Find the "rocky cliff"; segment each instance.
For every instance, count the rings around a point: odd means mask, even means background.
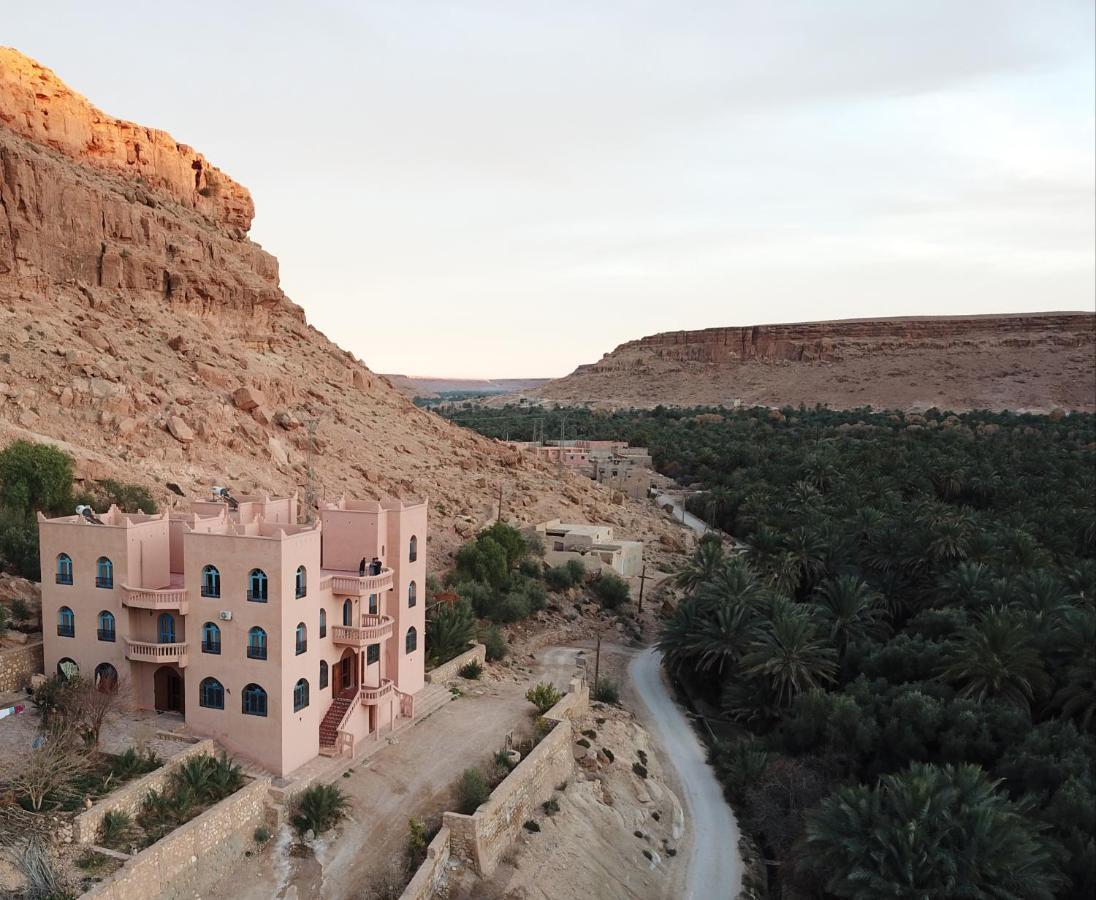
[[[610,507],[605,494],[584,480],[556,481],[554,472],[416,408],[384,379],[308,325],[303,312],[279,288],[277,260],[246,237],[254,209],[248,192],[169,134],[111,118],[68,89],[52,72],[12,50],[0,50],[0,445],[17,438],[56,443],[74,455],[81,479],[119,478],[146,484],[164,501],[177,501],[169,482],[191,497],[206,496],[212,483],[231,485],[238,492],[307,490],[310,453],[318,494],[430,496],[436,550],[446,550],[493,515],[492,500],[502,482],[509,517],[525,521],[553,515],[609,518],[630,531],[654,534],[666,527],[640,506]]]
[[[534,392],[546,400],[628,406],[758,403],[770,405],[826,404],[839,409],[869,405],[879,408],[937,407],[959,410],[976,408],[1042,410],[1057,408],[1094,410],[1094,352],[1096,348],[1096,316],[1088,313],[1046,314],[852,320],[661,333],[623,344],[599,360]]]

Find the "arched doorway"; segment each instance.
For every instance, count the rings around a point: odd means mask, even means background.
[[[77,664],[71,658],[65,657],[59,660],[57,664],[57,674],[65,676],[67,678],[71,678],[79,674],[79,669]]]
[[[112,664],[103,662],[96,666],[94,674],[95,684],[99,691],[108,693],[112,692],[117,688],[118,678],[118,673],[116,669]]]
[[[154,674],[154,707],[158,711],[184,712],[184,703],[183,680],[179,672],[170,666],[161,666]]]
[[[333,680],[333,692],[336,696],[345,690],[354,688],[359,684],[358,669],[358,656],[354,650],[346,648],[335,668],[335,676]]]

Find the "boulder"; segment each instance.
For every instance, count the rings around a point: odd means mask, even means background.
[[[167,422],[167,429],[172,436],[181,443],[188,443],[194,440],[194,433],[184,420],[177,416],[171,416]]]
[[[255,388],[245,386],[239,388],[233,393],[232,398],[233,402],[237,409],[249,412],[264,404],[265,399],[261,391]]]

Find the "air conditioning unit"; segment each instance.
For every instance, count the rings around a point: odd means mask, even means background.
[[[228,610],[223,610],[219,612],[219,619],[226,621],[230,621],[232,618],[232,611]]]

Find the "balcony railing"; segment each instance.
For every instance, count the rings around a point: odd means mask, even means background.
[[[384,679],[379,686],[370,687],[362,686],[360,692],[361,702],[366,705],[376,705],[382,700],[387,698],[394,692],[394,684],[391,680]]]
[[[219,586],[202,585],[201,590],[201,596],[208,598],[219,598],[221,597]]]
[[[57,632],[58,636],[67,637],[74,637],[74,625],[57,624]]]
[[[362,596],[372,593],[379,593],[393,588],[393,571],[389,568],[383,568],[380,574],[363,576],[351,575],[335,575],[329,576],[331,589],[335,594],[349,596]]]
[[[175,643],[166,643],[135,641],[127,639],[126,657],[132,661],[160,663],[167,663],[176,662],[181,667],[186,667],[188,660],[188,646],[187,642]]]
[[[201,644],[202,653],[215,654],[221,654],[221,644],[220,640],[214,641],[203,640]]]
[[[114,642],[116,641],[116,631],[113,629],[97,629],[97,636],[99,641]]]
[[[57,573],[56,578],[56,583],[62,585],[73,585],[73,577],[72,573]]]
[[[112,577],[104,577],[96,576],[95,583],[97,588],[112,589],[114,585]]]
[[[331,627],[332,640],[336,644],[351,645],[359,648],[385,640],[392,636],[394,628],[394,619],[389,616],[365,614],[361,616],[362,626],[350,626],[336,625]]]
[[[182,588],[159,589],[157,590],[131,587],[123,584],[123,605],[129,607],[156,610],[176,610],[185,615],[188,611],[188,604],[186,591]]]
[[[263,646],[249,644],[247,648],[247,657],[251,659],[263,660],[267,660],[267,648],[264,644]]]
[[[268,591],[265,590],[261,591],[254,591],[249,589],[247,592],[247,601],[265,603],[268,601]]]

